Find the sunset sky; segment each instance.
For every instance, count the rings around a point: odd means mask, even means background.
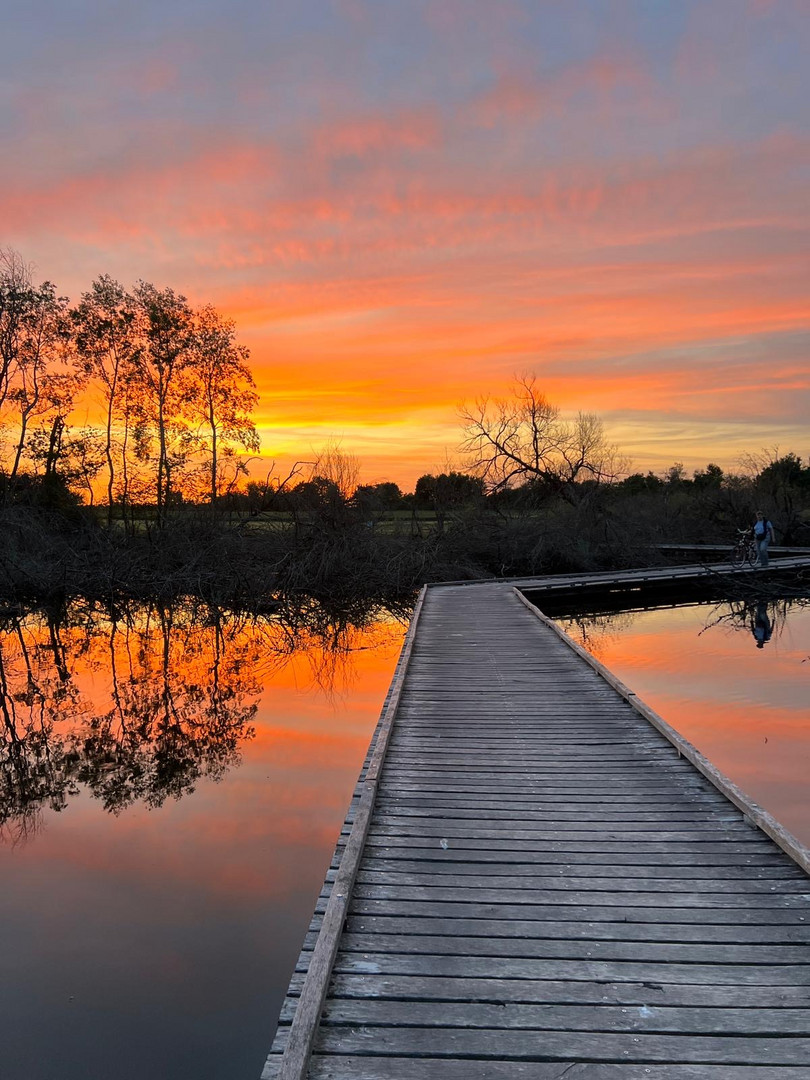
[[[459,444],[458,403],[480,394],[505,392],[512,374],[533,369],[548,397],[565,410],[594,410],[637,469],[661,471],[678,459],[690,470],[712,460],[733,469],[741,454],[768,447],[810,455],[809,263],[810,205],[810,6],[806,0],[193,0],[68,0],[58,3],[10,3],[0,42],[0,245],[14,247],[74,300],[99,273],[175,286],[195,303],[212,302],[237,322],[258,382],[263,453],[283,467],[334,437],[361,459],[364,480],[397,479],[407,490],[421,473],[445,466]]]

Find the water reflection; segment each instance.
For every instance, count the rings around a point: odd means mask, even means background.
[[[196,604],[103,607],[77,603],[62,611],[19,612],[0,619],[0,781],[6,843],[0,845],[0,945],[5,977],[0,984],[4,1080],[131,1080],[190,1077],[200,1080],[259,1076],[285,992],[396,662],[404,631],[403,621],[377,608],[335,612],[308,602],[256,619],[240,618]]]
[[[752,631],[757,648],[763,648],[765,643],[770,640],[773,630],[773,625],[768,614],[767,606],[764,602],[760,602],[756,607],[756,612],[753,619]]]
[[[810,674],[810,600],[795,596],[785,597],[764,596],[678,605],[663,605],[616,614],[581,612],[557,617],[569,634],[597,657],[628,686],[803,842],[810,843],[810,732],[807,679]]]
[[[131,604],[106,608],[77,601],[61,609],[7,615],[0,624],[0,836],[16,844],[41,828],[44,809],[63,811],[71,798],[86,790],[114,815],[137,801],[153,809],[193,791],[202,778],[217,780],[240,761],[240,747],[256,735],[252,722],[267,675],[303,651],[309,661],[312,682],[328,693],[345,682],[348,656],[362,643],[363,649],[375,645],[364,628],[379,613],[368,611],[336,615],[308,602],[266,618],[241,618],[196,602]]]
[[[729,601],[722,605],[717,605],[711,617],[707,618],[703,633],[714,626],[723,625],[733,632],[741,631],[751,634],[756,647],[761,649],[773,638],[775,642],[785,632],[790,613],[796,614],[808,606],[808,602],[802,599],[792,599],[745,601],[737,600]]]
[[[696,603],[688,604],[656,603],[621,611],[555,610],[553,615],[580,644],[602,660],[612,646],[628,633],[640,617],[649,612],[673,612],[693,609],[701,613],[702,625],[697,632],[698,637],[716,628],[722,628],[732,634],[740,633],[751,636],[756,647],[761,649],[770,641],[776,642],[785,633],[790,615],[795,616],[810,609],[810,600],[792,597],[779,599],[727,600],[720,603]],[[542,607],[542,599],[535,596],[535,601]]]

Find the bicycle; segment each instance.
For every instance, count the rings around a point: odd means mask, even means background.
[[[759,555],[756,541],[752,535],[749,529],[738,530],[738,538],[733,548],[731,556],[731,562],[736,568],[746,564],[752,567],[757,564]]]

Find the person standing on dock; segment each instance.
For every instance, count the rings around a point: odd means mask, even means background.
[[[774,532],[772,524],[766,517],[763,511],[757,511],[756,515],[756,519],[753,529],[754,538],[757,546],[759,565],[764,568],[768,566],[768,548],[770,543],[774,541]]]

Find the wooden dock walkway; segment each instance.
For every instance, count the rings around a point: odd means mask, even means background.
[[[752,585],[763,580],[777,579],[788,573],[793,578],[803,574],[805,582],[810,574],[810,554],[790,554],[771,560],[768,568],[736,566],[729,562],[706,561],[677,566],[661,566],[636,569],[556,574],[549,574],[538,577],[499,579],[500,583],[516,586],[525,592],[541,593],[545,596],[562,596],[569,602],[574,601],[578,592],[591,596],[600,592],[629,593],[640,590],[651,591],[658,589],[686,589],[697,586],[727,590],[730,584]],[[452,586],[482,587],[481,581],[457,581],[439,584],[431,588]]]
[[[809,854],[729,784],[730,801],[699,769],[725,783],[688,744],[675,745],[653,726],[657,719],[615,680],[609,680],[508,584],[429,588],[424,592],[287,998],[263,1080],[477,1080],[808,1080],[810,1076],[810,880],[802,868],[749,820],[757,820],[807,868]]]

